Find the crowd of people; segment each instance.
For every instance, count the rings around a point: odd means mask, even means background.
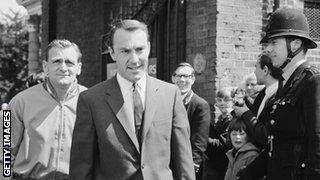
[[[178,64],[172,75],[172,83],[165,82],[152,77],[147,74],[148,57],[151,49],[147,25],[137,20],[122,20],[115,23],[110,32],[110,55],[117,65],[117,72],[115,76],[88,89],[78,83],[77,76],[81,73],[82,63],[82,55],[78,45],[65,39],[58,39],[51,42],[46,49],[46,57],[43,63],[43,73],[31,75],[27,81],[27,89],[16,95],[9,103],[1,108],[11,110],[12,143],[11,144],[13,171],[11,179],[20,180],[104,180],[108,179],[119,180],[125,179],[136,180],[169,180],[173,179],[198,180],[316,180],[320,180],[320,74],[318,69],[307,62],[305,55],[309,49],[316,48],[317,44],[310,38],[307,19],[301,11],[289,8],[282,8],[274,12],[269,19],[265,37],[261,41],[264,47],[256,62],[254,72],[246,77],[243,87],[223,87],[217,90],[215,102],[216,111],[220,112],[217,117],[211,117],[211,110],[208,102],[194,92],[192,87],[196,80],[195,71],[191,64],[185,62]]]

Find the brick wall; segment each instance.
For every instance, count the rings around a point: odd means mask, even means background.
[[[255,63],[258,55],[261,51],[261,47],[259,44],[263,22],[264,15],[268,9],[268,2],[255,0],[218,0],[217,7],[218,14],[217,15],[217,70],[216,85],[218,89],[227,86],[240,86],[243,80],[243,76],[253,72]]]
[[[214,103],[215,94],[216,58],[216,26],[217,22],[216,18],[217,12],[217,0],[192,0],[187,2],[187,10],[186,17],[187,21],[186,23],[187,27],[186,32],[186,53],[187,61],[191,64],[197,63],[196,62],[197,57],[199,57],[206,63],[203,63],[204,68],[203,71],[196,73],[196,81],[193,87],[194,91],[209,102],[212,112],[214,109],[213,105]]]

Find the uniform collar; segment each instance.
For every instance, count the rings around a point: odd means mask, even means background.
[[[293,63],[294,63],[290,68],[286,69],[282,75],[284,79],[284,85],[286,81],[287,82],[290,77],[293,73],[302,63],[306,62],[306,60],[305,59],[301,59],[295,62],[290,62]]]

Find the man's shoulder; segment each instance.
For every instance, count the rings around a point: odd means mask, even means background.
[[[148,79],[147,83],[148,82],[153,83],[153,85],[156,85],[161,88],[166,88],[168,90],[176,90],[177,88],[177,86],[171,83],[166,82],[162,80],[160,80],[156,78],[149,76]]]
[[[195,93],[194,93],[192,98],[191,101],[192,103],[192,101],[198,104],[200,104],[209,105],[207,101],[206,100]]]
[[[42,83],[35,85],[20,92],[16,95],[15,94],[14,98],[32,97],[34,95],[39,96],[39,92],[43,91],[44,90],[43,85],[43,83]]]
[[[94,85],[91,87],[85,89],[81,94],[85,94],[88,95],[93,94],[93,95],[101,92],[105,89],[106,89],[107,86],[110,86],[110,80],[107,80],[103,81]]]

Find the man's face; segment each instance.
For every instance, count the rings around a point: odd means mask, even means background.
[[[264,84],[265,74],[264,69],[262,69],[260,63],[260,59],[259,59],[256,61],[254,74],[255,74],[257,80],[257,84],[259,85],[263,85]]]
[[[272,38],[267,42],[267,46],[265,47],[264,52],[269,55],[269,56],[272,60],[273,66],[278,67],[280,67],[285,61],[287,57],[287,52],[286,39],[283,37],[278,37],[276,38]]]
[[[134,31],[127,31],[123,29],[117,29],[114,35],[113,44],[113,51],[111,52],[111,56],[117,65],[119,75],[131,82],[135,82],[139,80],[147,71],[148,62],[148,58],[150,51],[150,43],[148,40],[147,35],[145,31],[139,29]]]
[[[246,92],[250,97],[254,97],[255,95],[259,90],[259,89],[257,85],[257,80],[254,78],[248,78],[245,83],[245,88]]]
[[[81,72],[81,63],[77,61],[79,56],[78,54],[73,47],[64,48],[60,48],[54,47],[49,50],[48,55],[48,60],[43,62],[43,68],[45,73],[47,74],[50,81],[54,87],[69,87],[76,80],[76,76],[80,74]]]
[[[190,91],[193,84],[194,84],[195,80],[195,78],[193,74],[192,73],[192,69],[189,67],[179,67],[175,72],[175,73],[172,77],[172,82],[178,86],[182,94],[184,94]]]

